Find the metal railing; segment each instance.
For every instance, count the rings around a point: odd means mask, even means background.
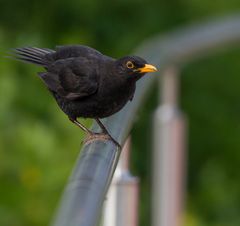
[[[177,73],[179,65],[187,62],[197,57],[205,55],[228,45],[235,44],[240,41],[240,14],[228,17],[215,19],[211,22],[207,22],[203,24],[194,24],[190,27],[185,28],[168,34],[163,36],[157,36],[145,42],[136,50],[135,54],[143,57],[148,61],[160,68],[161,78],[161,82],[162,100],[155,114],[155,162],[165,160],[169,162],[173,156],[167,155],[169,149],[173,149],[172,153],[184,154],[179,151],[178,145],[170,145],[172,139],[182,145],[182,138],[176,135],[184,132],[184,123],[181,123],[181,115],[177,105],[176,83],[179,73]],[[83,147],[71,177],[67,185],[59,208],[54,219],[53,226],[95,226],[99,221],[105,197],[120,155],[120,150],[118,150],[112,142],[108,141],[104,142],[97,141]],[[176,178],[172,177],[169,182],[167,164],[155,164],[154,170],[153,191],[154,200],[153,203],[153,226],[174,226],[179,225],[179,221],[171,221],[171,218],[179,214],[180,201],[175,201],[170,199],[172,194],[176,195],[181,193],[181,182],[178,183],[179,189],[174,191],[168,190]],[[159,76],[147,75],[137,83],[137,88],[133,102],[129,103],[118,113],[102,121],[115,139],[123,145],[132,127],[137,110],[141,107],[147,92],[154,81]],[[165,209],[164,207],[169,200],[172,202]],[[94,124],[94,130],[99,129]],[[181,166],[181,161],[177,163]]]

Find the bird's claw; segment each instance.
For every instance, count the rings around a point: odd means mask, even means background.
[[[108,134],[106,133],[89,133],[86,138],[85,138],[83,142],[84,144],[88,144],[97,140],[104,141],[111,140],[117,147],[121,149],[121,145],[114,139]]]

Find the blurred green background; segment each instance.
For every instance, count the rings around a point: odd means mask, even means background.
[[[68,121],[67,117],[61,112],[44,86],[35,74],[42,69],[29,65],[25,65],[1,56],[0,66],[0,226],[44,226],[49,224],[65,184],[77,157],[81,144],[83,133]],[[240,179],[239,175],[240,155],[240,60],[240,48],[235,48],[191,63],[183,67],[181,88],[182,92],[181,107],[188,116],[189,126],[188,179],[187,183],[186,206],[184,217],[184,226],[240,226]],[[11,48],[22,46],[32,46],[52,48],[56,45],[73,44],[79,43],[91,46],[114,58],[128,54],[147,38],[159,33],[163,33],[196,21],[207,20],[215,16],[223,16],[240,11],[240,0],[217,1],[201,0],[154,0],[78,1],[54,1],[0,0],[0,51],[2,56]],[[151,141],[151,127],[153,111],[157,103],[157,91],[156,86],[142,108],[132,133],[133,137],[132,171],[141,178],[140,226],[150,225],[150,207],[151,157],[150,147]],[[92,120],[83,120],[88,126]]]

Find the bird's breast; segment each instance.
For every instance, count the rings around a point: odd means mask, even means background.
[[[130,84],[126,84],[122,85],[121,84],[113,86],[106,87],[106,89],[99,90],[96,96],[97,100],[97,108],[102,112],[102,116],[100,118],[106,117],[111,115],[117,112],[130,100],[133,95],[135,91],[135,84],[131,83]]]

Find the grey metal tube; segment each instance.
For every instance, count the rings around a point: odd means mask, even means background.
[[[116,157],[116,152],[113,151],[115,145],[101,142],[94,142],[94,144],[90,144],[85,146],[81,153],[76,166],[66,188],[65,193],[62,202],[65,204],[61,206],[59,210],[60,217],[56,218],[54,225],[60,226],[61,225],[95,225],[97,220],[96,216],[92,216],[93,213],[100,213],[99,210],[104,199],[107,187],[108,181],[111,176],[111,172],[112,166]],[[102,178],[98,180],[92,180],[95,178]],[[98,152],[94,151],[98,148]]]
[[[156,110],[154,120],[154,142],[153,165],[153,174],[152,179],[153,183],[152,204],[152,222],[153,226],[177,226],[182,225],[181,218],[183,207],[183,203],[185,175],[185,156],[186,124],[185,119],[178,106],[178,93],[179,75],[178,71],[174,66],[170,66],[162,72],[161,81],[161,104]]]
[[[110,142],[97,142],[84,146],[81,153],[72,176],[66,188],[61,205],[52,225],[57,226],[93,226],[97,224],[101,211],[102,204],[119,157],[119,153],[114,145]],[[185,62],[188,60],[216,49],[223,45],[230,44],[240,40],[240,16],[236,15],[227,18],[217,19],[210,23],[205,24],[183,29],[173,33],[163,36],[158,36],[142,44],[135,53],[145,58],[150,62],[163,68],[170,64],[175,64]],[[149,75],[138,82],[137,88],[133,102],[126,105],[123,110],[113,116],[107,118],[104,122],[114,138],[123,144],[134,122],[137,111],[142,103],[147,91],[150,87],[152,83],[157,76]]]

